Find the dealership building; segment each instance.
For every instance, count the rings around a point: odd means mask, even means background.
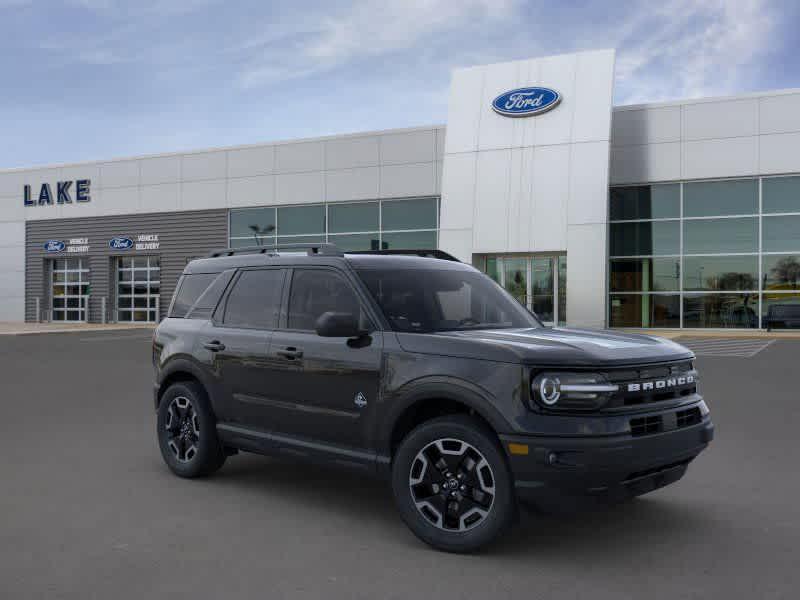
[[[700,328],[763,328],[778,309],[800,301],[800,89],[632,106],[612,106],[615,51],[602,50],[459,69],[452,73],[446,124],[188,152],[0,171],[0,321],[154,321],[164,313],[186,262],[218,248],[332,242],[347,250],[439,248],[485,271],[548,323],[595,327]]]

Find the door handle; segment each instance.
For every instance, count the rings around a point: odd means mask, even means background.
[[[283,350],[278,350],[276,353],[277,355],[287,359],[288,360],[292,360],[299,359],[303,357],[303,351],[298,349],[294,347],[288,347]]]
[[[225,350],[225,345],[217,340],[213,340],[215,341],[205,342],[203,345],[204,348],[208,350],[213,352],[217,352]]]

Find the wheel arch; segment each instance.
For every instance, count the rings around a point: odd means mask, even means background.
[[[162,398],[166,390],[175,383],[182,381],[190,381],[199,384],[203,389],[213,409],[213,403],[210,383],[199,367],[190,360],[182,358],[176,358],[162,369],[158,384],[158,388],[155,400],[155,409],[158,410]]]
[[[450,414],[469,414],[481,422],[496,436],[510,429],[507,421],[495,406],[493,399],[486,391],[465,381],[444,379],[436,379],[417,383],[392,402],[392,408],[387,419],[386,436],[381,442],[379,452],[391,460],[400,442],[413,429],[428,420]]]

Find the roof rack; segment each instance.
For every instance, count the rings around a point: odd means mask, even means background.
[[[457,262],[461,261],[449,253],[436,249],[385,249],[383,250],[364,250],[347,252],[347,254],[387,255],[405,255],[439,259]]]
[[[341,257],[345,255],[335,244],[329,243],[307,244],[296,243],[294,244],[283,244],[276,246],[252,246],[236,248],[229,248],[213,251],[206,256],[209,258],[247,254],[264,254],[277,256],[280,251],[289,250],[306,250],[309,256],[321,255],[322,256],[334,256]]]

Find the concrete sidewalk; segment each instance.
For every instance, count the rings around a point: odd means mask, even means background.
[[[800,339],[800,329],[775,331],[744,329],[721,329],[717,330],[701,329],[620,329],[615,331],[626,333],[633,333],[649,335],[671,339],[682,338],[724,338],[765,339]]]
[[[129,330],[152,330],[156,325],[152,323],[113,323],[109,324],[77,323],[31,323],[9,322],[0,322],[0,335],[27,335],[51,333],[86,332],[106,331]]]

